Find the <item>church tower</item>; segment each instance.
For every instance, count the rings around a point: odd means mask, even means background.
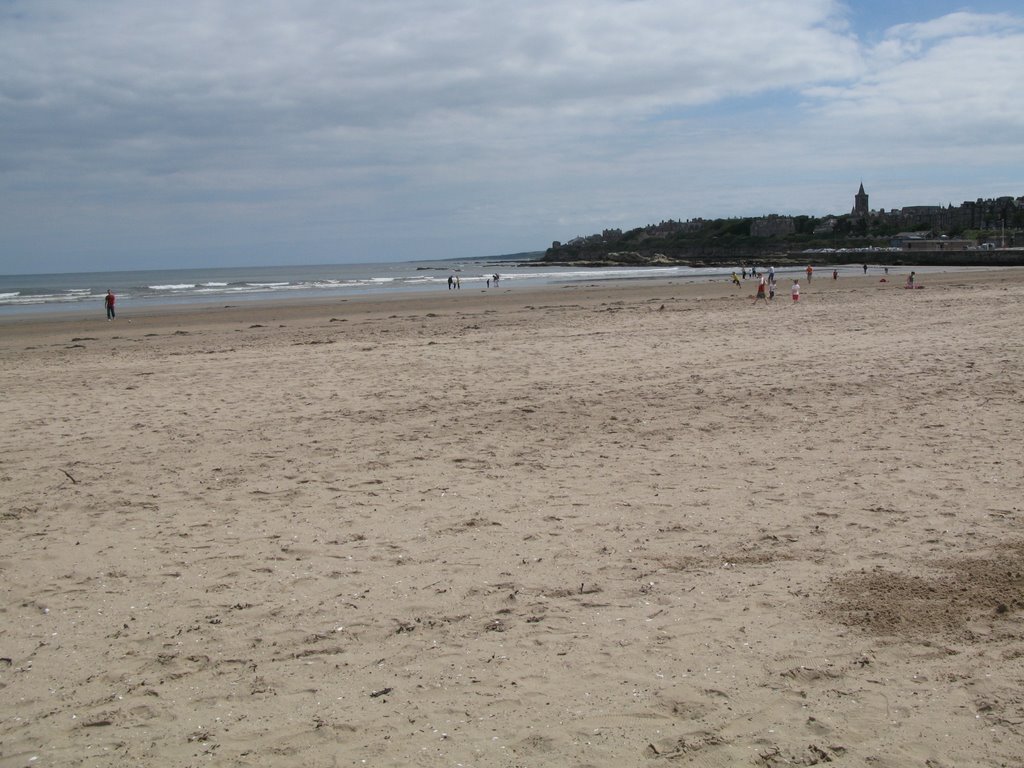
[[[862,181],[859,190],[855,197],[855,204],[851,214],[858,217],[867,218],[869,214],[869,195],[865,192]]]

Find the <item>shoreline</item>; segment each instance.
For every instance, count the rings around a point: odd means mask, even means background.
[[[208,323],[229,325],[247,320],[310,322],[329,314],[358,314],[383,315],[389,312],[435,310],[479,311],[488,308],[505,308],[568,296],[586,296],[630,301],[643,299],[650,291],[660,292],[669,291],[693,299],[753,297],[757,281],[748,277],[738,289],[725,278],[695,279],[640,276],[620,279],[582,280],[559,284],[502,287],[495,289],[469,287],[454,291],[436,289],[402,292],[389,295],[358,295],[326,299],[322,297],[264,298],[232,304],[208,301],[120,307],[117,319],[108,324],[101,307],[0,314],[0,333],[66,333],[81,330],[117,329],[118,333],[137,332],[170,322],[184,326]],[[855,288],[900,288],[910,270],[891,269],[891,274],[846,275],[834,282],[828,269],[817,270],[810,287],[799,273],[804,299],[810,301],[813,294]],[[919,279],[938,286],[967,279],[984,284],[1011,279],[1024,274],[1024,268],[945,269],[938,272],[922,272]],[[778,298],[791,283],[792,273],[780,273]]]
[[[326,302],[358,299],[379,300],[408,296],[413,298],[435,292],[445,293],[445,278],[437,276],[432,284],[424,284],[408,264],[383,264],[375,275],[372,265],[277,267],[255,272],[243,269],[211,270],[209,274],[187,270],[157,272],[163,285],[138,285],[137,273],[125,272],[86,276],[89,282],[74,282],[83,275],[36,276],[42,282],[22,284],[15,278],[0,276],[0,282],[7,281],[0,293],[0,318],[33,315],[67,314],[73,316],[101,303],[108,288],[114,291],[122,311],[143,314],[166,307],[240,306],[297,300]],[[493,292],[531,290],[543,287],[570,287],[588,283],[661,280],[708,282],[727,279],[732,269],[718,268],[703,270],[666,266],[588,268],[580,266],[562,269],[539,265],[518,264],[507,268],[500,291],[487,284],[485,275],[463,275],[463,289]],[[915,267],[921,274],[951,271],[983,271],[992,267],[970,267],[951,270],[947,267]],[[841,277],[859,276],[860,264],[838,266]],[[776,267],[778,275],[802,274],[802,267]],[[462,272],[453,262],[445,269],[438,267],[431,271]],[[873,267],[873,273],[880,273],[881,267]]]

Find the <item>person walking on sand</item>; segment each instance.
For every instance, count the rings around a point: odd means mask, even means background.
[[[740,280],[738,276],[734,271],[731,276],[731,280],[734,285],[739,286],[741,285]]]
[[[794,279],[791,291],[792,302],[797,303],[800,297],[800,288],[798,280]]]
[[[775,295],[776,286],[776,282],[773,275],[771,275],[768,282],[769,297],[769,301],[773,300]]]
[[[453,290],[454,284],[454,277],[451,275],[449,275],[447,280],[448,284],[448,290]]]
[[[766,288],[766,281],[764,276],[762,275],[759,279],[756,296],[754,302],[755,306],[760,299],[767,304],[768,302],[765,294]]]
[[[115,318],[115,305],[116,297],[109,288],[104,300],[107,318],[108,322],[109,321]]]
[[[813,267],[809,264],[806,269],[807,279],[808,283],[811,282],[813,273]]]
[[[916,274],[913,270],[908,277],[906,284],[906,288],[911,289],[915,288],[915,276]]]

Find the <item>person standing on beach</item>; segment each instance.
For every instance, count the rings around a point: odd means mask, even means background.
[[[835,269],[834,269],[832,274],[833,280],[837,280],[838,276],[838,271]]]
[[[806,269],[807,279],[808,283],[811,282],[813,273],[813,267],[809,264]]]
[[[754,302],[755,306],[759,300],[763,300],[767,304],[768,302],[765,294],[766,286],[766,281],[764,276],[762,275],[759,279],[756,296]]]
[[[454,277],[451,275],[449,275],[448,280],[448,290],[452,290],[454,286]]]
[[[915,278],[916,274],[913,270],[907,278],[906,288],[914,289],[915,285]]]
[[[773,275],[771,275],[768,281],[769,297],[768,297],[770,301],[774,299],[776,287],[776,282]]]
[[[794,279],[793,284],[791,290],[791,296],[794,303],[798,302],[800,297],[800,288],[798,280]]]
[[[768,271],[769,279],[769,283],[775,283],[775,273],[774,266],[770,266]]]
[[[109,321],[115,318],[115,305],[116,297],[109,288],[104,300],[107,318],[108,322]]]

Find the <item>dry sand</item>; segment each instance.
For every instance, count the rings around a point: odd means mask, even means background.
[[[872,278],[816,279],[792,307],[786,280],[773,307],[751,306],[753,287],[644,282],[612,286],[448,293],[382,302],[360,300],[123,312],[113,324],[93,314],[0,320],[0,577],[0,766],[780,766],[784,765],[1017,766],[1024,763],[1024,549],[1022,487],[1024,270],[925,276],[926,289],[908,292]]]

